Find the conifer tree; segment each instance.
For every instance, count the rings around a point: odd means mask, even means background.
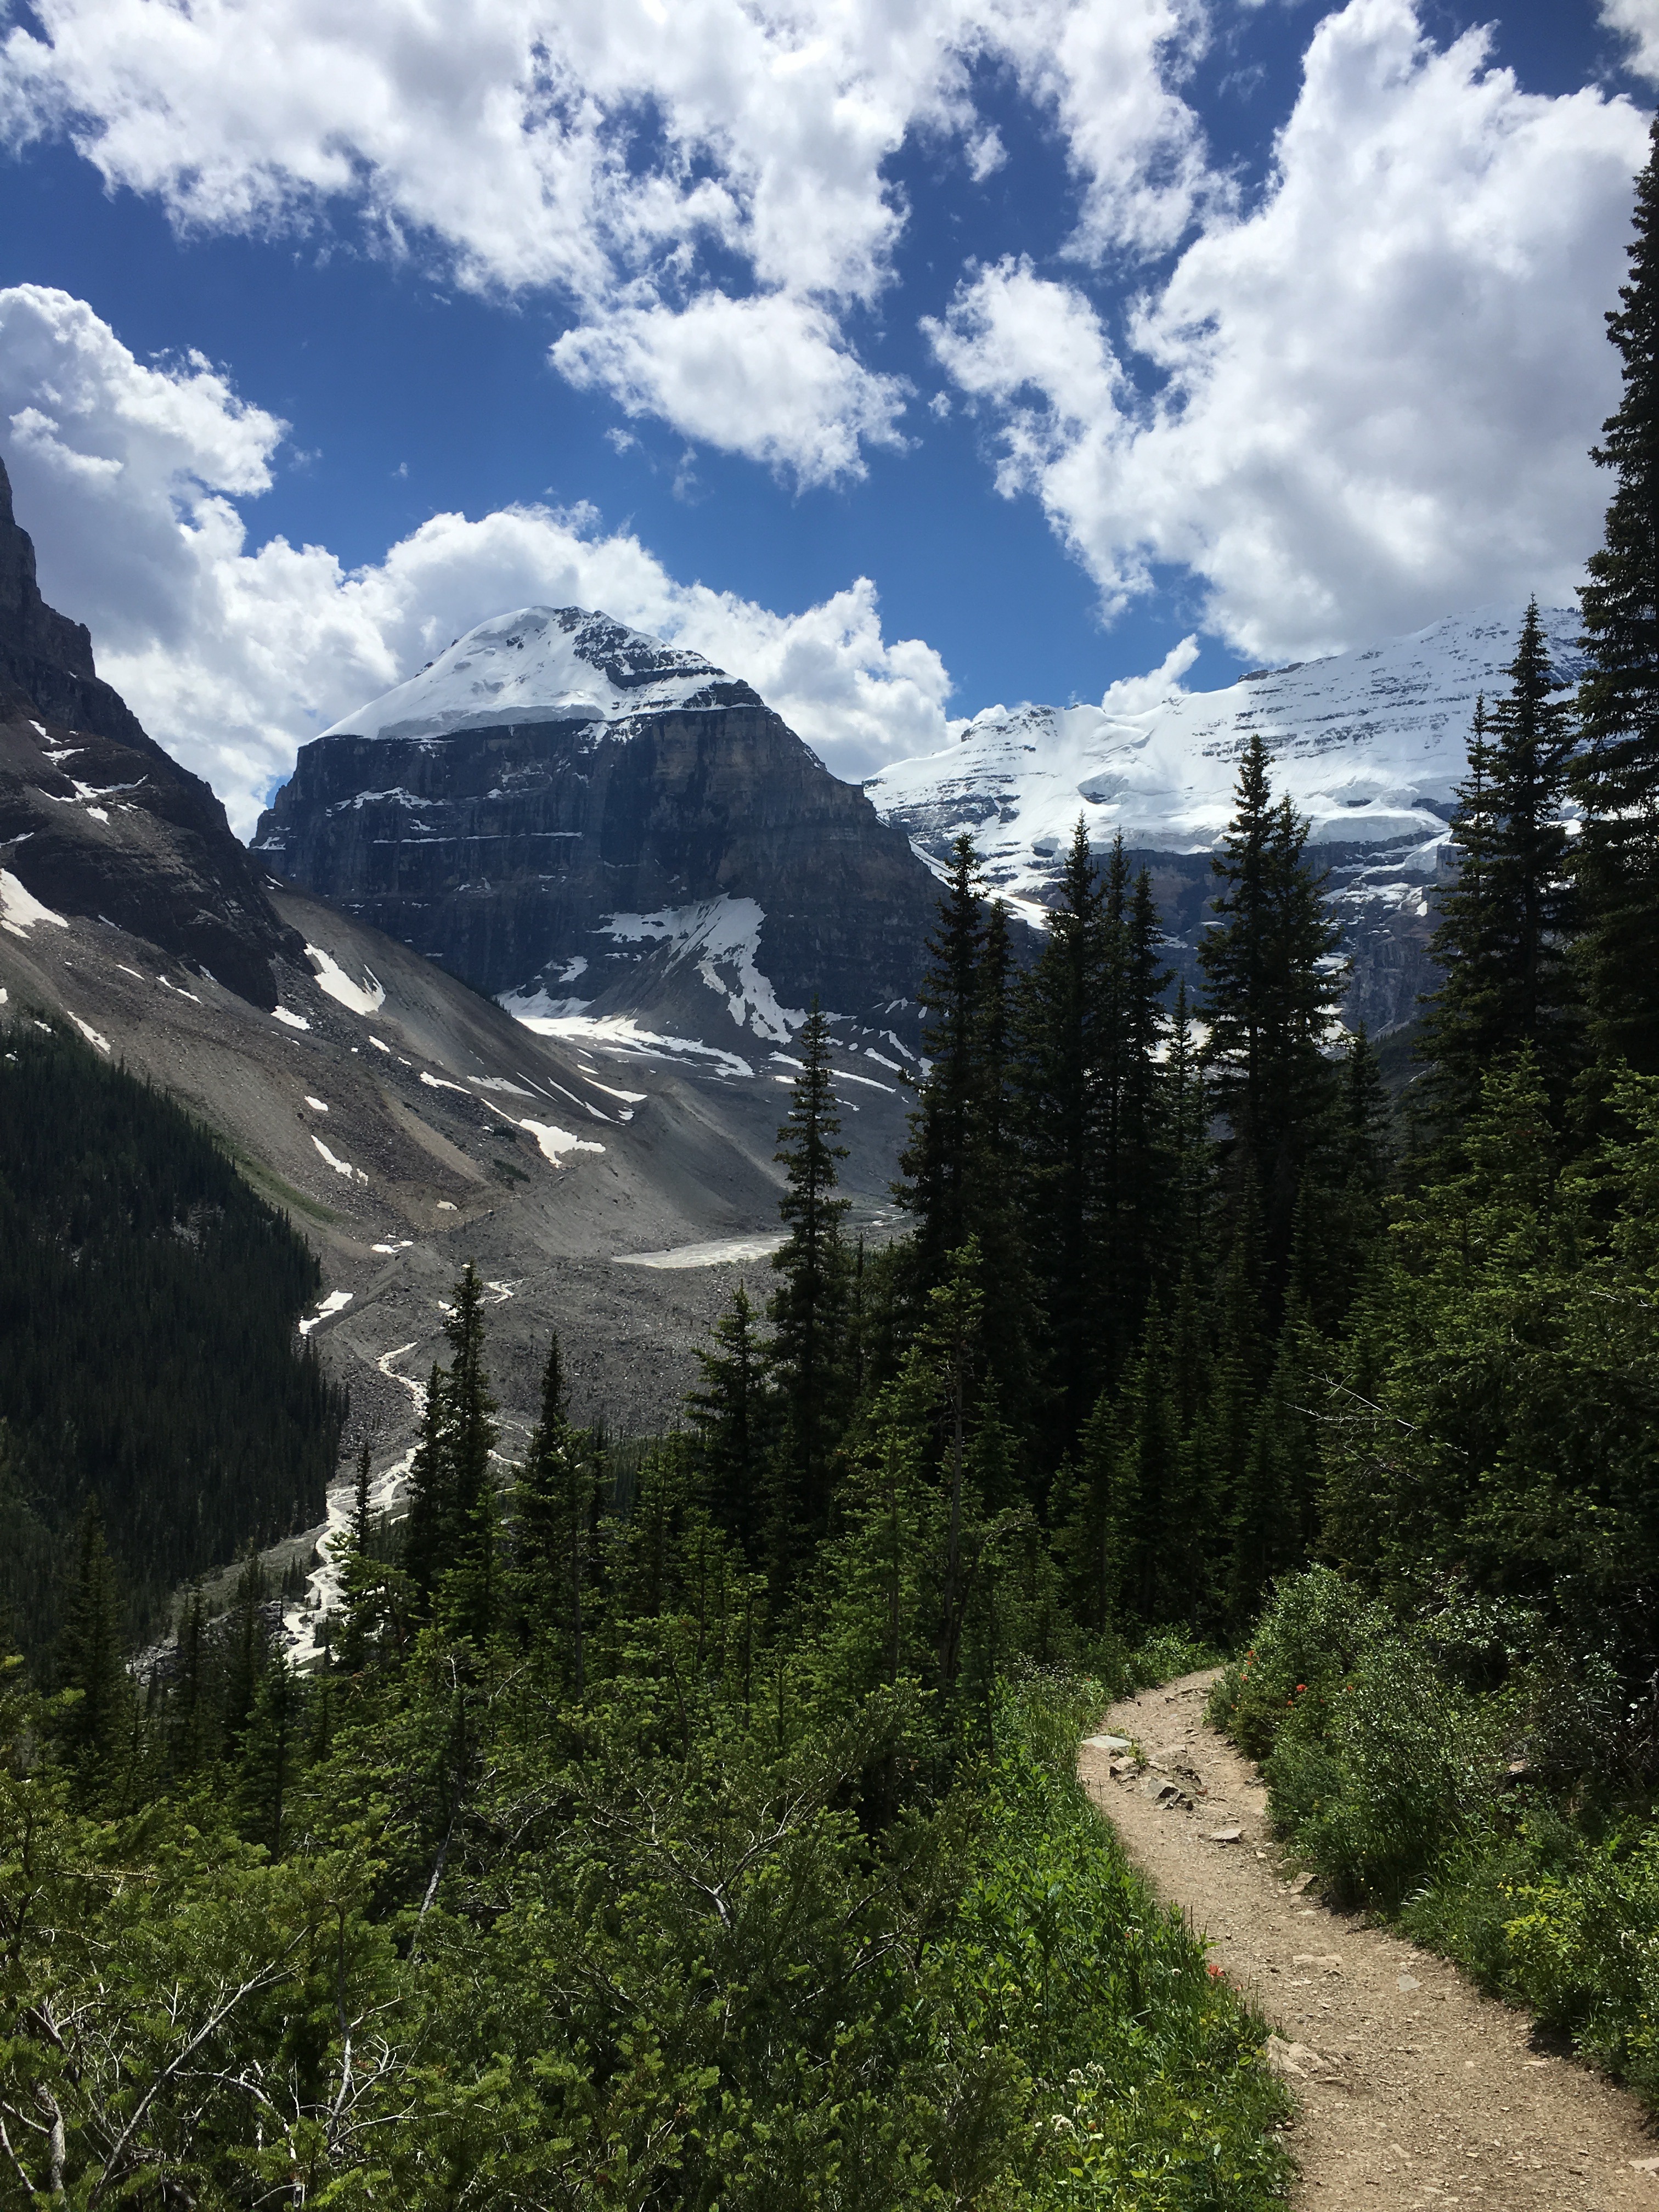
[[[483,1638],[496,1626],[499,1505],[490,1466],[497,1437],[495,1404],[485,1370],[483,1285],[470,1261],[456,1282],[443,1328],[452,1352],[448,1368],[441,1373],[434,1364],[423,1411],[422,1433],[411,1468],[412,1494],[404,1555],[405,1570],[428,1601],[444,1588],[444,1616],[454,1632]]]
[[[1597,1050],[1646,1073],[1659,1072],[1659,120],[1655,120],[1648,161],[1637,179],[1628,279],[1607,321],[1610,339],[1621,356],[1624,394],[1591,457],[1615,477],[1601,547],[1590,556],[1580,597],[1588,663],[1577,699],[1582,744],[1573,784],[1584,814],[1574,872],[1584,905],[1581,960]]]
[[[1179,1439],[1170,1387],[1168,1331],[1155,1297],[1147,1311],[1136,1355],[1125,1377],[1116,1408],[1117,1448],[1108,1518],[1108,1579],[1119,1621],[1147,1623],[1165,1617],[1161,1601],[1168,1595],[1162,1554],[1173,1531],[1171,1516],[1180,1492]]]
[[[1266,744],[1253,732],[1240,765],[1236,814],[1212,866],[1222,887],[1212,900],[1212,922],[1198,948],[1206,985],[1201,1011],[1210,1030],[1203,1054],[1229,1133],[1225,1166],[1235,1194],[1252,1178],[1263,1211],[1264,1253],[1271,1285],[1283,1274],[1297,1186],[1328,1137],[1336,1103],[1336,1077],[1323,1049],[1342,988],[1344,972],[1334,957],[1341,931],[1323,908],[1322,883],[1304,858],[1308,824],[1286,800],[1273,802]]]
[[[270,1629],[265,1610],[269,1592],[268,1580],[259,1557],[250,1549],[245,1555],[232,1600],[226,1648],[222,1719],[224,1736],[231,1746],[239,1746],[251,1717],[269,1655]]]
[[[1535,600],[1529,605],[1510,676],[1511,688],[1488,709],[1478,701],[1468,769],[1451,830],[1460,863],[1458,882],[1441,896],[1442,919],[1430,947],[1443,978],[1429,1002],[1418,1057],[1429,1062],[1419,1115],[1442,1142],[1453,1140],[1479,1101],[1482,1075],[1498,1058],[1529,1046],[1561,1103],[1577,1058],[1577,989],[1568,957],[1572,917],[1569,833],[1564,813],[1572,734],[1567,708],[1551,670]]]
[[[532,1635],[550,1636],[576,1697],[583,1696],[588,1675],[597,1556],[598,1488],[587,1437],[571,1427],[559,1339],[553,1332],[544,1370],[539,1413],[517,1480],[514,1520],[517,1606],[520,1621]]]
[[[274,1858],[282,1856],[289,1793],[298,1767],[303,1740],[303,1698],[300,1683],[284,1653],[275,1653],[262,1675],[240,1749],[235,1776],[235,1795],[246,1839],[264,1845]]]
[[[930,963],[918,994],[924,1014],[923,1048],[930,1065],[910,1121],[910,1138],[900,1162],[903,1180],[894,1188],[898,1203],[915,1216],[915,1254],[919,1288],[924,1294],[943,1279],[951,1255],[966,1241],[979,1159],[981,1115],[979,1020],[980,968],[986,939],[981,878],[972,837],[964,832],[953,843],[951,866],[927,949]]]
[[[99,1796],[112,1788],[132,1717],[132,1692],[125,1668],[122,1611],[114,1570],[106,1545],[101,1515],[94,1500],[83,1508],[77,1533],[76,1577],[58,1650],[58,1679],[63,1687],[79,1692],[64,1729],[64,1744],[84,1790]]]
[[[1166,1279],[1188,1269],[1198,1254],[1209,1205],[1213,1149],[1209,1134],[1210,1105],[1184,980],[1178,982],[1158,1086],[1156,1135],[1161,1155],[1158,1176],[1165,1194],[1166,1237],[1164,1273]]]
[[[1320,1355],[1317,1335],[1298,1298],[1288,1301],[1271,1376],[1257,1414],[1231,1512],[1228,1613],[1234,1634],[1241,1633],[1255,1617],[1274,1578],[1306,1561],[1317,1518],[1318,1448],[1309,1407]]]
[[[1097,1338],[1096,1201],[1099,1179],[1097,1030],[1105,966],[1103,901],[1083,819],[1079,817],[1066,858],[1044,946],[1026,978],[1019,1018],[1018,1072],[1022,1143],[1032,1271],[1046,1322],[1051,1465],[1068,1450],[1103,1384]]]
[[[779,1212],[789,1233],[771,1261],[781,1279],[770,1303],[771,1359],[784,1426],[775,1533],[780,1562],[785,1565],[824,1532],[829,1521],[830,1462],[842,1408],[847,1265],[841,1224],[849,1202],[836,1195],[838,1162],[848,1153],[836,1140],[841,1125],[830,1074],[829,1025],[816,1000],[797,1041],[802,1061],[775,1157],[786,1171]]]
[[[703,1376],[702,1387],[688,1395],[687,1409],[699,1448],[711,1510],[717,1523],[735,1537],[750,1559],[758,1558],[763,1539],[763,1512],[770,1425],[766,1388],[766,1352],[758,1335],[754,1307],[741,1281],[714,1326],[714,1349],[696,1352]],[[862,1282],[862,1267],[855,1270],[855,1286]],[[854,1313],[855,1330],[862,1316]]]

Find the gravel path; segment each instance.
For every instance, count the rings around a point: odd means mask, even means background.
[[[1266,1793],[1256,1769],[1201,1719],[1212,1674],[1204,1672],[1113,1706],[1101,1733],[1133,1741],[1149,1758],[1146,1768],[1094,1742],[1082,1747],[1079,1774],[1139,1867],[1209,1942],[1212,1960],[1257,2004],[1276,2032],[1269,2057],[1294,2086],[1301,2108],[1290,2140],[1301,2172],[1291,2201],[1299,2212],[1436,2212],[1455,2204],[1508,2212],[1659,2212],[1659,2138],[1633,2098],[1571,2063],[1534,2048],[1526,2017],[1478,1994],[1453,1967],[1394,1936],[1322,1906],[1303,1880],[1287,1880],[1267,1824]]]

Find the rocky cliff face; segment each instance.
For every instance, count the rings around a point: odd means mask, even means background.
[[[915,995],[937,889],[902,830],[883,823],[862,793],[837,781],[753,692],[704,662],[583,610],[526,609],[479,628],[418,677],[302,749],[295,774],[258,826],[253,848],[271,867],[524,1010],[633,1013],[729,1030],[731,1023],[778,1040],[816,994],[828,1008],[858,1016]]]
[[[10,484],[0,463],[0,871],[52,912],[103,918],[146,939],[266,1010],[276,1004],[270,960],[301,956],[300,941],[279,921],[264,894],[263,872],[232,834],[220,803],[206,783],[185,772],[147,734],[116,691],[97,677],[88,630],[46,605],[38,589],[33,543],[13,516]]]

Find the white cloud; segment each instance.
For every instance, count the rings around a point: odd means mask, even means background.
[[[783,615],[697,583],[680,583],[632,535],[603,535],[593,511],[514,506],[480,518],[437,514],[373,565],[349,573],[326,548],[274,539],[252,551],[234,496],[264,489],[285,425],[240,400],[226,379],[198,357],[158,368],[142,365],[88,307],[64,293],[27,285],[0,292],[0,435],[21,522],[34,535],[46,596],[91,629],[100,671],[123,692],[153,735],[215,786],[240,832],[248,832],[271,782],[290,769],[297,744],[414,671],[477,621],[521,604],[579,604],[699,649],[754,684],[839,775],[857,780],[886,761],[942,744],[949,678],[937,653],[921,641],[884,640],[873,586],[864,578],[804,614]]]
[[[1170,649],[1158,668],[1140,676],[1116,679],[1108,686],[1101,702],[1102,709],[1109,714],[1129,717],[1158,707],[1173,697],[1185,696],[1181,679],[1198,659],[1200,647],[1196,635],[1188,635]]]
[[[1085,295],[1012,260],[969,274],[945,321],[928,326],[940,362],[998,424],[1000,488],[1032,492],[1099,583],[1109,611],[1149,588],[1155,562],[1189,568],[1208,584],[1207,623],[1252,656],[1312,653],[1411,629],[1450,610],[1501,597],[1565,597],[1598,531],[1606,492],[1585,453],[1618,388],[1601,317],[1622,276],[1632,176],[1646,152],[1644,118],[1594,89],[1554,99],[1522,94],[1507,71],[1486,69],[1483,33],[1437,52],[1422,34],[1409,0],[1352,0],[1313,34],[1299,100],[1279,142],[1277,172],[1260,207],[1246,216],[1216,207],[1131,325],[1129,342],[1163,380],[1156,398],[1141,400]]]
[[[860,445],[899,443],[896,424],[906,389],[896,379],[870,374],[837,344],[834,323],[817,305],[775,294],[738,301],[712,291],[678,313],[663,307],[624,310],[562,336],[551,349],[554,363],[577,388],[607,389],[630,416],[657,414],[693,438],[780,466],[789,465],[804,484],[860,472]]]
[[[1164,245],[1178,234],[1205,182],[1199,130],[1173,83],[1203,36],[1202,0],[33,0],[33,21],[0,34],[0,138],[66,132],[108,183],[158,198],[182,228],[264,231],[302,227],[350,206],[384,251],[440,250],[463,283],[493,291],[551,290],[574,307],[579,324],[556,357],[580,382],[602,382],[629,411],[659,410],[678,430],[808,478],[857,471],[861,442],[890,441],[903,393],[859,359],[842,319],[884,289],[906,214],[883,168],[915,129],[958,136],[975,175],[988,175],[1001,149],[969,98],[969,62],[991,56],[1058,118],[1083,189],[1091,244]],[[745,404],[726,404],[707,373],[718,339]]]
[[[1659,82],[1659,0],[1601,0],[1600,15],[1602,23],[1630,41],[1633,50],[1626,55],[1626,64],[1633,72]]]

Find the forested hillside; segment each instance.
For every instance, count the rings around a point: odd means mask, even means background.
[[[319,1281],[317,1262],[298,1235],[246,1185],[213,1140],[175,1106],[61,1030],[21,1017],[0,1036],[0,1616],[27,1651],[47,1652],[62,1624],[62,1600],[83,1516],[98,1518],[125,1592],[120,1627],[134,1638],[164,1623],[179,1582],[319,1518],[337,1447],[341,1409],[295,1325]]]

